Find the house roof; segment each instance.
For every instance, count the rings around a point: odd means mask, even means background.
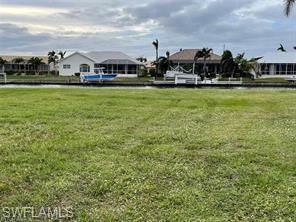
[[[183,50],[178,52],[170,56],[170,60],[174,62],[178,62],[191,63],[194,61],[194,58],[197,52],[202,50],[200,49],[185,49]],[[207,63],[220,63],[222,57],[216,54],[212,53],[211,54],[210,58],[207,59]],[[202,62],[202,60],[198,60],[197,63]]]
[[[36,57],[41,58],[43,63],[48,64],[48,56],[40,56],[32,55],[28,56],[27,54],[27,56],[17,55],[0,55],[0,57],[9,62],[9,63],[13,61],[14,59],[19,58],[23,58],[25,61],[26,62],[32,58],[32,57]]]
[[[76,52],[72,53],[72,54],[68,56],[63,59],[62,59],[58,62],[61,62],[68,59],[73,56],[75,55],[79,55],[86,58],[87,59],[93,61],[91,62],[95,62],[95,60],[94,60],[83,53],[77,52]]]
[[[118,51],[91,51],[93,52],[83,53],[83,55],[84,55],[97,63],[104,64],[110,63],[123,64],[135,64],[142,65],[142,63],[123,53]]]
[[[61,60],[62,61],[66,60],[74,55],[78,55],[77,54],[86,58],[90,60],[95,63],[102,64],[135,64],[142,65],[144,64],[123,53],[118,51],[90,51],[92,52],[84,53],[76,52]]]

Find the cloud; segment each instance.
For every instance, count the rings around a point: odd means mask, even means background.
[[[0,35],[1,53],[45,53],[51,49],[79,50],[83,51],[92,50],[121,50],[135,56],[142,56],[153,57],[153,48],[150,42],[155,38],[159,38],[162,53],[169,49],[172,53],[180,48],[198,48],[207,46],[214,48],[216,52],[221,52],[224,44],[235,53],[245,52],[250,56],[267,55],[275,57],[279,56],[276,50],[278,44],[283,43],[290,51],[296,42],[293,37],[296,30],[296,25],[293,24],[294,14],[291,19],[284,16],[281,1],[275,0],[164,0],[148,0],[144,2],[136,0],[125,1],[121,0],[86,0],[82,1],[66,0],[39,1],[34,0],[1,0],[0,19]]]

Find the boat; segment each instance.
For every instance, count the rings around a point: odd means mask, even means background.
[[[98,82],[114,80],[117,76],[117,74],[105,74],[104,72],[104,68],[96,68],[95,71],[95,73],[89,73],[81,74],[80,77],[81,82]]]

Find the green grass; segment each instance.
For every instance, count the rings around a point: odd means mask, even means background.
[[[79,78],[75,76],[63,76],[45,75],[7,75],[7,80],[17,80],[15,81],[22,80],[37,81],[44,80],[42,81],[51,80],[63,81],[72,80],[79,80]]]
[[[283,78],[258,78],[260,79],[251,80],[247,80],[243,82],[249,82],[253,83],[251,82],[258,83],[288,83],[288,81]]]
[[[89,89],[0,89],[0,207],[32,206],[39,207],[73,206],[76,221],[296,221],[296,91],[246,90],[202,90],[180,89],[159,90]]]

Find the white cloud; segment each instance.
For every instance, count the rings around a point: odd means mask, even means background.
[[[87,0],[81,1],[65,0],[38,1],[34,0],[0,0],[0,41],[2,53],[19,53],[23,52],[36,53],[45,53],[51,49],[92,50],[121,50],[133,55],[153,56],[153,49],[150,42],[155,38],[160,38],[162,53],[167,50],[174,51],[180,48],[189,48],[209,46],[220,52],[224,43],[236,53],[245,52],[250,56],[266,55],[270,58],[279,56],[276,50],[279,43],[283,43],[292,52],[295,40],[292,36],[296,30],[293,22],[294,16],[288,19],[283,15],[282,2],[278,0],[164,0],[148,0],[144,2],[137,0],[124,1],[120,0]]]
[[[66,11],[67,10],[58,8],[40,7],[36,7],[28,6],[30,7],[22,6],[17,6],[5,5],[1,5],[0,10],[1,16],[12,16],[10,15],[19,16],[33,17],[42,16],[46,16],[57,13],[61,13],[66,12]]]

